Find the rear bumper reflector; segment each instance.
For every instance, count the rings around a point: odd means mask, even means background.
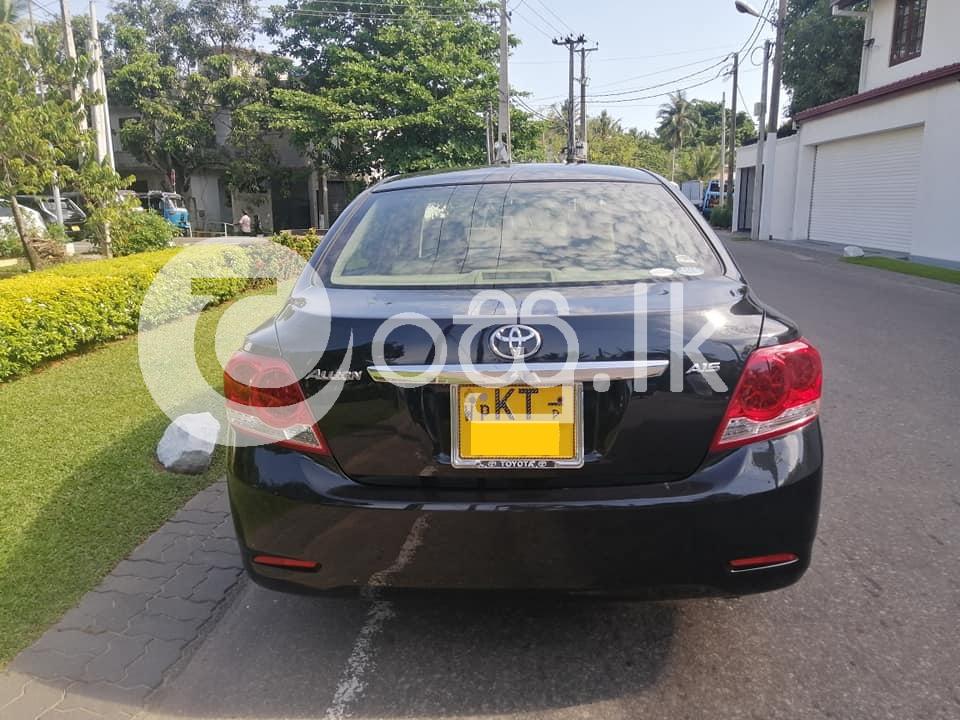
[[[798,555],[791,553],[778,553],[767,555],[742,558],[729,561],[729,565],[730,571],[734,573],[766,569],[791,565],[799,561]]]
[[[307,571],[315,570],[319,568],[319,563],[311,561],[285,557],[265,555],[257,555],[252,558],[253,563],[261,565],[277,567],[288,569]]]
[[[552,386],[560,382],[592,382],[602,378],[610,381],[658,377],[663,374],[670,362],[666,360],[651,360],[647,361],[575,361],[568,364],[560,362],[526,363],[478,363],[470,366],[454,365],[433,366],[429,365],[380,365],[367,367],[367,372],[375,382],[391,382],[396,385],[451,384],[476,384],[479,376],[497,381],[502,375],[504,380],[510,380],[510,373],[522,373],[522,380],[528,384]],[[512,379],[520,379],[519,374]]]

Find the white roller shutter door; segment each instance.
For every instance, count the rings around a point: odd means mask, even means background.
[[[854,245],[907,253],[911,250],[915,210],[920,173],[920,153],[923,131],[922,126],[825,143],[818,146],[811,204],[809,236],[811,240]]]

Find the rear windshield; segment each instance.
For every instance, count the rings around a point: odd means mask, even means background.
[[[340,238],[333,250],[328,280],[335,285],[372,287],[435,286],[493,286],[568,283],[573,284],[608,283],[718,275],[723,269],[704,236],[678,202],[661,185],[606,182],[540,182],[530,183],[443,186],[374,193],[348,236]]]

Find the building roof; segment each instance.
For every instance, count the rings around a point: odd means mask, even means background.
[[[960,77],[960,63],[956,63],[928,71],[885,85],[877,87],[867,91],[835,100],[828,103],[805,110],[793,116],[794,121],[801,122],[856,106],[874,102],[921,89],[927,86]]]
[[[661,182],[658,177],[647,171],[615,166],[584,164],[541,164],[519,164],[448,171],[436,171],[391,177],[384,180],[374,188],[373,192],[399,189],[445,185],[461,185],[491,183],[547,181],[601,181],[651,183]]]

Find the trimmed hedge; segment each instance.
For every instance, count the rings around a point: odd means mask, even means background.
[[[45,362],[94,345],[124,337],[138,330],[144,297],[161,268],[167,267],[143,319],[146,326],[154,326],[202,309],[211,296],[213,304],[218,304],[248,289],[271,281],[247,277],[276,263],[276,256],[268,252],[269,247],[197,246],[181,258],[174,260],[181,250],[175,249],[139,254],[111,260],[71,263],[0,281],[0,381],[21,375]],[[290,277],[289,270],[299,271],[298,267],[283,263],[289,267],[281,268],[281,277]],[[222,277],[224,265],[240,277]]]
[[[305,234],[301,235],[296,235],[288,231],[282,231],[274,235],[272,239],[276,243],[293,250],[306,260],[310,259],[323,237],[317,233],[315,229],[309,228]]]

